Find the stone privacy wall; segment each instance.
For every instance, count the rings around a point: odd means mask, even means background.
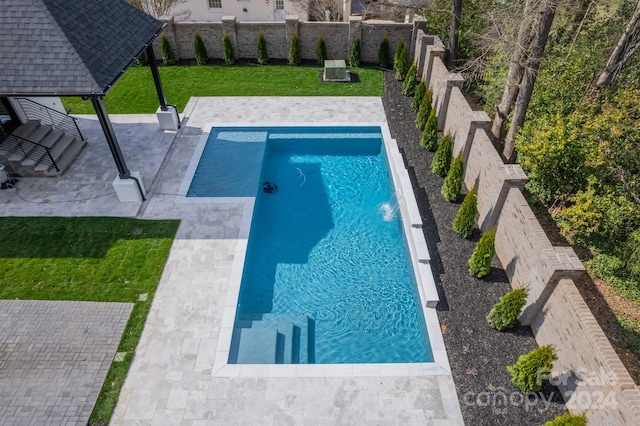
[[[260,30],[264,31],[269,58],[287,60],[292,34],[297,31],[300,39],[302,60],[316,60],[316,45],[321,35],[324,39],[329,59],[342,59],[347,60],[353,39],[361,37],[361,62],[377,63],[380,44],[386,33],[390,43],[390,59],[392,59],[399,40],[404,39],[411,53],[414,49],[410,41],[415,40],[411,35],[426,27],[426,21],[418,18],[412,23],[378,22],[371,23],[358,17],[351,17],[350,22],[314,22],[300,21],[297,16],[287,16],[285,21],[267,22],[237,22],[234,16],[226,16],[219,22],[183,22],[167,21],[167,25],[163,33],[169,40],[177,59],[195,59],[194,36],[196,30],[202,36],[209,58],[222,60],[222,36],[225,30],[230,37],[234,46],[236,58],[253,59],[257,57],[257,39]],[[154,51],[157,58],[161,59],[160,37],[154,43]]]
[[[462,77],[447,70],[443,62],[444,46],[437,37],[428,36],[418,28],[414,42],[414,59],[419,68],[419,74],[434,94],[433,105],[437,111],[440,130],[450,133],[453,139],[453,156],[462,153],[465,159],[465,172],[464,181],[467,188],[478,185],[478,225],[483,232],[492,227],[496,228],[496,253],[513,287],[528,286],[529,297],[520,319],[521,323],[531,326],[539,345],[554,344],[559,356],[551,380],[561,391],[571,412],[585,412],[590,425],[618,425],[637,424],[640,417],[640,392],[580,295],[573,280],[585,273],[583,266],[571,247],[558,247],[552,245],[522,193],[527,178],[519,164],[504,164],[489,137],[490,120],[484,112],[472,110],[461,91]]]

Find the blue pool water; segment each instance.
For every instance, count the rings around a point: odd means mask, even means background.
[[[229,363],[400,363],[433,361],[411,265],[379,127],[317,128],[219,129],[212,131],[205,151],[227,155],[227,149],[240,146],[241,155],[224,161],[227,171],[236,176],[226,188],[215,188],[201,176],[195,176],[192,189],[207,196],[256,196],[255,205],[239,298]],[[278,189],[270,195],[260,190],[265,181],[274,183]],[[216,146],[220,134],[225,151]],[[209,160],[213,167],[222,160]],[[254,166],[259,156],[261,167]]]

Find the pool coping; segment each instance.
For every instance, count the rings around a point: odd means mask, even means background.
[[[244,205],[241,221],[240,235],[247,237],[237,240],[229,285],[224,302],[224,311],[211,374],[214,377],[361,377],[390,376],[435,376],[452,375],[436,310],[438,296],[430,264],[430,257],[422,229],[422,221],[410,179],[396,141],[392,137],[386,122],[338,123],[311,123],[296,122],[262,123],[230,122],[218,123],[214,122],[203,129],[175,200],[176,203],[195,204],[239,203]],[[403,226],[409,249],[429,341],[434,361],[421,363],[331,364],[229,364],[228,360],[236,314],[237,305],[254,205],[256,197],[190,197],[186,196],[212,128],[218,127],[362,127],[379,127],[382,133],[395,192],[400,208]]]

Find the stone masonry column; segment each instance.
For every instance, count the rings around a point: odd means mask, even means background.
[[[287,15],[285,18],[286,34],[287,46],[291,46],[291,40],[294,33],[297,33],[300,37],[299,30],[299,19],[297,15]]]
[[[415,46],[413,54],[413,59],[416,64],[417,68],[417,75],[420,80],[423,75],[425,63],[427,55],[427,46],[433,43],[433,37],[429,37],[425,34],[423,30],[418,30]]]
[[[486,216],[482,224],[480,224],[480,229],[484,232],[493,226],[497,224],[500,215],[510,190],[513,188],[523,189],[528,180],[527,176],[519,164],[504,164],[495,171],[500,177],[502,184],[500,188],[499,194],[492,209],[490,214]],[[476,132],[485,132],[485,129],[477,129]]]
[[[441,60],[444,58],[445,50],[443,46],[434,43],[433,45],[428,45],[426,49],[426,53],[425,64],[422,76],[422,79],[429,88],[430,86],[431,72],[433,67],[433,63],[435,58],[440,58]]]
[[[483,111],[473,111],[473,117],[470,122],[469,129],[462,151],[464,164],[468,164],[469,155],[473,141],[476,135],[476,131],[482,130],[488,133],[491,128],[492,122],[487,113]],[[466,167],[465,172],[466,174]]]
[[[354,39],[359,37],[362,45],[362,16],[349,16],[349,53]]]
[[[226,33],[229,37],[232,43],[234,50],[236,58],[237,58],[239,53],[238,48],[237,42],[236,23],[236,16],[224,16],[221,18],[223,33]]]
[[[447,76],[445,92],[444,97],[440,105],[440,109],[436,111],[438,119],[438,131],[444,131],[445,123],[448,112],[448,108],[452,89],[455,87],[461,89],[464,82],[464,78],[458,73],[454,74],[450,74]]]
[[[425,34],[427,21],[423,16],[415,16],[413,22],[412,34],[411,41],[409,49],[410,61],[415,61],[416,55],[416,50],[417,40],[420,33]],[[419,72],[418,75],[422,75]]]

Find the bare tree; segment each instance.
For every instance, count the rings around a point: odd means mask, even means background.
[[[458,31],[460,26],[462,11],[462,0],[452,0],[453,5],[452,6],[451,21],[449,31],[448,54],[447,61],[449,68],[453,68],[455,65],[457,60],[458,40]]]
[[[510,161],[515,161],[515,156],[514,143],[516,132],[521,128],[524,123],[526,114],[536,80],[537,75],[547,42],[548,37],[555,14],[555,12],[561,0],[545,0],[544,6],[537,21],[537,25],[534,39],[533,39],[531,51],[527,60],[515,103],[515,107],[512,120],[505,141],[503,156]]]
[[[187,0],[125,0],[130,4],[148,14],[157,18],[174,18],[177,20],[189,18],[191,11],[184,9],[178,9],[180,4],[186,3]]]
[[[492,125],[492,132],[495,142],[501,142],[503,135],[504,123],[508,118],[517,96],[524,69],[527,51],[529,50],[533,34],[532,29],[534,4],[538,2],[535,0],[526,0],[516,42],[510,60],[510,65],[501,100],[496,107],[496,111]]]
[[[611,85],[615,78],[624,67],[630,59],[640,47],[640,0],[635,11],[616,46],[613,51],[596,83],[596,88],[603,89]]]

